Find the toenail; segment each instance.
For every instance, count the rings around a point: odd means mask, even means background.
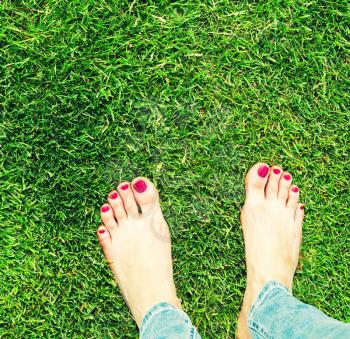
[[[304,205],[301,205],[300,208],[302,210],[304,210]]]
[[[296,193],[299,191],[298,186],[297,188],[296,186],[292,188],[292,190],[295,194]]]
[[[109,211],[109,206],[103,206],[101,209],[102,212],[106,212]]]
[[[261,165],[258,169],[258,172],[257,172],[260,177],[265,178],[267,175],[269,171],[269,167],[265,165]]]
[[[143,193],[147,188],[147,186],[145,182],[141,179],[142,180],[139,180],[135,183],[133,185],[134,189],[139,193]]]
[[[110,197],[112,199],[116,199],[118,197],[118,193],[116,192],[115,192],[111,194]]]
[[[287,174],[285,175],[284,176],[285,181],[286,180],[290,180],[291,179],[291,175]]]
[[[105,231],[106,230],[102,229],[100,230],[99,231],[100,235],[101,234],[105,233]]]
[[[129,186],[128,184],[125,184],[121,186],[122,191],[123,190],[127,190]]]
[[[280,169],[273,169],[273,173],[277,175],[278,174],[280,173]]]

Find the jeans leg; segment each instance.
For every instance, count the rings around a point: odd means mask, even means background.
[[[147,313],[143,319],[140,328],[140,339],[160,339],[164,338],[169,339],[201,339],[201,338],[196,328],[192,325],[191,321],[185,312],[174,307],[166,302],[162,302],[152,307]]]
[[[343,323],[328,317],[316,308],[306,304],[293,297],[286,287],[275,281],[270,281],[264,286],[250,312],[248,319],[248,324],[251,334],[254,339],[261,338],[275,338],[282,339],[286,338],[290,339],[295,338],[350,338],[350,324]]]

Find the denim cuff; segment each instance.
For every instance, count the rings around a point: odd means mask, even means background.
[[[260,323],[256,321],[255,320],[255,315],[261,305],[262,305],[269,294],[270,293],[277,289],[286,293],[291,296],[293,295],[290,292],[287,287],[276,281],[268,281],[264,286],[257,298],[257,299],[251,309],[248,316],[248,326],[249,328],[258,332],[262,334],[267,338],[271,338],[270,334],[269,336],[269,331]]]
[[[198,333],[196,329],[192,324],[187,314],[183,311],[177,308],[166,302],[161,302],[151,307],[151,308],[144,317],[141,323],[140,328],[140,337],[143,337],[143,335],[149,336],[149,334],[154,332],[154,329],[161,332],[166,329],[172,333],[168,333],[171,338],[175,335],[181,333],[183,334],[182,338],[195,338]],[[171,328],[175,323],[176,331]],[[200,338],[199,334],[197,338]]]
[[[297,338],[321,338],[325,339],[336,338],[350,338],[350,325],[342,323],[334,319],[328,317],[313,306],[305,304],[294,297],[287,287],[275,281],[269,281],[263,288],[249,313],[248,320],[248,326],[253,339],[270,338],[278,338],[282,339]]]

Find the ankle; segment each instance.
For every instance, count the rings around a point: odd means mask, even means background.
[[[267,281],[266,280],[261,278],[256,275],[252,275],[248,274],[247,277],[246,289],[244,297],[244,305],[250,305],[250,307],[254,304],[257,299],[259,294],[262,290]],[[251,309],[249,309],[248,314],[250,310]]]
[[[248,319],[249,311],[248,313],[244,310],[243,306],[242,308],[239,315],[237,324],[236,337],[239,339],[249,339],[251,338],[250,331],[248,325]]]
[[[248,271],[247,274],[247,279],[246,290],[250,291],[253,297],[257,298],[259,294],[262,290],[265,285],[270,281],[275,281],[287,287],[289,291],[292,291],[293,277],[293,275],[290,279],[290,276],[284,274],[279,271],[274,272],[274,274],[270,274],[266,276],[261,275],[256,272]]]

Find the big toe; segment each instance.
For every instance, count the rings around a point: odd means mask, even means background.
[[[264,163],[257,163],[251,167],[251,168],[248,172],[245,179],[245,185],[246,189],[247,199],[253,198],[257,199],[257,198],[261,199],[265,197],[265,188],[267,181],[268,176],[270,169],[268,165]]]
[[[159,195],[157,190],[154,184],[148,179],[144,177],[136,177],[132,182],[132,188],[135,199],[141,210],[142,215],[146,216],[145,215],[152,212],[159,204]]]

